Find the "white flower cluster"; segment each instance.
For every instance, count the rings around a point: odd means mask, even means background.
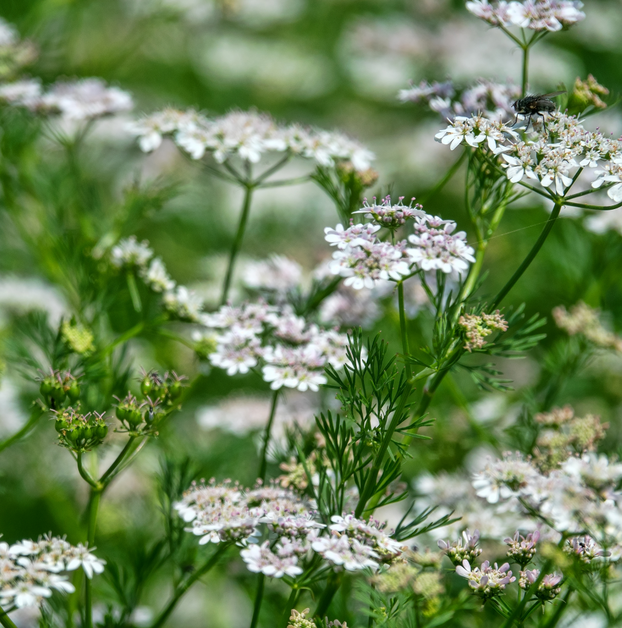
[[[467,579],[471,589],[484,599],[489,599],[503,592],[507,584],[514,582],[516,579],[512,574],[509,563],[505,563],[500,567],[495,563],[493,567],[487,560],[479,567],[471,568],[470,562],[465,559],[462,564],[456,567],[456,573],[461,576]]]
[[[325,228],[325,240],[339,249],[334,253],[330,269],[332,273],[346,278],[345,285],[357,289],[367,288],[372,289],[380,283],[390,280],[399,281],[419,270],[428,271],[439,270],[448,274],[460,275],[468,269],[468,262],[474,262],[473,249],[467,245],[465,232],[453,233],[456,223],[428,215],[422,212],[414,218],[414,234],[403,240],[394,243],[382,242],[376,233],[382,228],[379,224],[362,224],[352,225],[346,229],[339,223],[335,229]]]
[[[13,25],[0,18],[0,79],[10,78],[16,75],[26,66],[36,59],[37,55],[36,47],[29,41],[21,39],[17,30]]]
[[[200,159],[209,151],[218,163],[223,163],[234,156],[251,163],[258,163],[266,153],[286,153],[315,161],[318,165],[331,167],[340,162],[349,161],[357,171],[364,171],[370,168],[375,155],[360,144],[340,133],[306,128],[298,125],[279,126],[266,113],[233,111],[223,116],[210,118],[192,110],[184,111],[166,109],[151,115],[146,116],[131,125],[130,131],[137,136],[141,149],[146,152],[154,150],[161,144],[163,136],[171,136],[177,145],[193,159]]]
[[[300,286],[302,276],[302,267],[296,262],[282,255],[274,254],[269,259],[249,262],[245,265],[243,276],[243,283],[252,290],[273,293],[281,297]]]
[[[262,374],[265,381],[270,382],[273,391],[283,387],[317,391],[320,385],[327,383],[323,368],[328,364],[336,368],[342,367],[346,361],[347,336],[309,323],[302,317],[296,316],[290,306],[274,306],[261,302],[244,304],[239,307],[225,306],[215,313],[202,315],[200,322],[211,331],[216,348],[208,357],[213,365],[226,370],[228,374],[245,373],[262,363]],[[197,332],[194,338],[199,342],[202,337],[201,332]]]
[[[162,300],[165,308],[169,313],[182,320],[193,322],[199,322],[204,304],[203,299],[184,286],[176,284],[169,275],[165,265],[160,258],[154,257],[154,253],[147,241],[138,242],[135,236],[130,237],[119,241],[110,251],[110,263],[117,268],[125,268],[137,272],[139,276],[152,291],[163,294]]]
[[[529,180],[539,182],[542,187],[551,188],[559,195],[563,195],[574,184],[582,168],[602,168],[594,172],[599,177],[591,184],[594,189],[603,187],[615,202],[622,201],[622,154],[620,141],[605,136],[598,131],[590,131],[584,128],[577,117],[558,112],[550,113],[544,123],[544,132],[529,139],[519,141],[515,130],[501,123],[489,120],[483,116],[458,117],[435,136],[437,140],[453,149],[464,143],[474,148],[488,149],[494,158],[501,156],[505,163],[500,163],[506,170],[507,178],[514,183]]]
[[[105,562],[93,555],[88,547],[83,545],[73,546],[60,537],[44,537],[37,541],[25,540],[12,545],[0,541],[0,603],[6,613],[12,609],[33,606],[41,606],[44,600],[50,597],[54,590],[66,593],[73,593],[76,589],[63,573],[82,568],[88,578],[103,572]]]
[[[586,15],[580,10],[584,4],[576,0],[528,0],[508,2],[504,0],[489,2],[489,0],[474,0],[466,2],[466,9],[477,17],[494,26],[509,27],[513,26],[538,31],[558,31],[570,26],[584,19]]]
[[[512,84],[500,84],[480,78],[475,85],[464,90],[458,95],[458,88],[450,81],[442,83],[435,82],[429,83],[425,81],[408,89],[401,90],[398,94],[398,99],[402,102],[427,103],[431,110],[440,114],[444,120],[452,120],[457,116],[469,117],[475,114],[481,114],[487,119],[499,122],[514,116],[514,111],[512,105],[521,95],[521,90],[519,86]]]
[[[239,485],[228,482],[217,484],[213,480],[208,483],[193,484],[175,508],[186,522],[192,522],[192,528],[187,530],[201,537],[199,543],[235,542],[242,547],[241,556],[250,571],[278,578],[285,576],[295,577],[303,572],[301,563],[315,551],[337,570],[344,569],[352,571],[368,568],[377,568],[382,563],[389,563],[401,554],[403,548],[384,531],[384,526],[373,520],[367,521],[356,519],[351,515],[333,516],[329,536],[322,535],[326,526],[315,519],[315,513],[296,494],[275,485],[265,487],[259,484],[253,490],[244,490]],[[260,544],[261,524],[266,526],[270,539]]]
[[[616,490],[622,477],[622,463],[611,463],[606,456],[593,453],[586,453],[579,457],[569,457],[556,468],[547,473],[542,472],[530,461],[517,454],[507,454],[501,459],[489,463],[484,470],[474,476],[473,484],[479,496],[494,504],[501,499],[510,500],[519,508],[519,498],[535,510],[558,532],[572,533],[589,530],[592,537],[617,544],[622,543],[622,491]]]
[[[60,81],[52,85],[45,91],[37,79],[24,79],[0,85],[0,101],[16,106],[22,106],[34,112],[46,114],[60,114],[65,120],[78,121],[89,120],[109,115],[130,111],[133,107],[133,102],[130,94],[116,87],[110,87],[102,80],[98,78],[86,78],[73,81]]]

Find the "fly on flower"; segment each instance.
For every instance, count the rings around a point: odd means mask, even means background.
[[[519,114],[528,116],[528,121],[525,130],[528,129],[533,115],[539,115],[544,118],[543,112],[553,112],[556,108],[556,104],[550,98],[566,93],[567,91],[563,90],[545,94],[537,95],[529,95],[521,99],[516,100],[512,105],[516,113],[516,117],[513,126],[516,125]]]

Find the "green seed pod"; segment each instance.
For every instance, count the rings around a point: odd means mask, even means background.
[[[60,433],[67,428],[67,424],[64,420],[59,418],[55,420],[55,428],[58,433]]]
[[[54,385],[52,381],[48,378],[46,378],[41,381],[40,387],[40,391],[42,395],[46,396],[50,395]]]
[[[80,396],[80,388],[77,381],[73,380],[69,387],[66,391],[66,393],[69,399],[74,402],[78,400]]]
[[[62,403],[65,399],[66,395],[62,385],[55,383],[50,392],[50,397],[59,403]]]
[[[172,400],[176,400],[181,396],[182,390],[182,386],[180,382],[176,381],[172,383],[172,384],[169,388],[169,393]]]
[[[66,437],[71,443],[75,444],[82,439],[83,435],[83,429],[80,427],[75,427],[67,432]]]
[[[87,440],[91,440],[93,438],[94,434],[94,428],[89,425],[86,426],[82,428],[81,428],[83,432],[83,438]]]
[[[141,391],[144,396],[148,396],[152,390],[153,388],[153,383],[148,375],[142,380],[141,385]]]
[[[126,419],[130,426],[135,427],[139,425],[143,420],[142,415],[138,409],[133,408],[128,410]]]
[[[98,424],[95,428],[95,436],[101,441],[107,436],[108,430],[108,426],[104,423],[100,424]]]
[[[119,405],[116,410],[116,415],[118,419],[122,422],[127,418],[127,416],[129,408],[125,405]]]

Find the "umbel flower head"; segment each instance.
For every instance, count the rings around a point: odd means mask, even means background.
[[[105,561],[98,558],[92,553],[92,549],[84,545],[72,546],[62,538],[47,536],[36,541],[24,540],[11,545],[0,541],[0,604],[6,613],[15,608],[41,606],[46,599],[52,596],[54,590],[63,593],[72,593],[76,590],[65,574],[81,567],[89,579],[103,572]]]
[[[253,111],[233,111],[223,116],[211,118],[197,112],[168,109],[144,117],[130,126],[130,131],[138,137],[141,149],[146,152],[154,150],[161,144],[163,136],[170,136],[179,148],[185,152],[193,159],[200,159],[207,153],[211,153],[218,163],[223,163],[234,156],[250,163],[257,163],[267,154],[288,154],[315,161],[318,165],[331,167],[342,162],[350,162],[357,171],[365,172],[369,169],[374,158],[373,153],[343,134],[315,129],[308,129],[298,125],[280,126],[269,115]]]
[[[477,546],[480,536],[479,530],[475,530],[472,535],[468,529],[462,532],[462,538],[454,542],[450,542],[443,540],[438,540],[437,543],[440,549],[444,552],[454,565],[460,565],[466,560],[471,562],[481,554],[482,549]]]
[[[456,573],[464,578],[468,579],[468,584],[475,593],[485,601],[499,595],[505,590],[506,585],[516,580],[509,568],[509,563],[505,563],[500,567],[495,563],[493,567],[487,560],[479,567],[471,568],[469,561],[464,560],[462,564],[456,567]]]
[[[492,121],[481,115],[475,115],[469,118],[458,116],[447,127],[435,135],[437,140],[453,149],[463,144],[483,152],[486,159],[496,162],[498,169],[504,168],[509,182],[519,183],[527,180],[538,183],[553,195],[564,196],[577,181],[582,181],[581,176],[583,169],[599,169],[594,171],[598,177],[590,183],[594,189],[606,190],[609,197],[616,202],[622,201],[622,165],[620,141],[603,135],[598,131],[590,131],[584,128],[578,117],[559,112],[551,112],[541,121],[534,117],[529,123],[540,128],[542,132],[535,132],[525,139],[519,139],[516,131],[503,123]]]
[[[216,313],[204,315],[201,320],[204,326],[212,332],[215,349],[209,356],[210,362],[215,366],[226,370],[229,375],[248,373],[250,369],[261,366],[263,379],[271,384],[273,391],[283,387],[317,391],[320,385],[327,383],[323,368],[328,364],[340,369],[346,361],[347,336],[331,330],[326,330],[308,322],[302,317],[296,316],[290,306],[273,306],[259,302],[243,304],[239,307],[223,306]]]
[[[584,4],[576,0],[528,0],[507,2],[503,0],[474,0],[466,2],[466,9],[477,17],[494,26],[509,27],[513,26],[538,31],[558,31],[570,26],[584,19],[586,15],[580,10]]]
[[[65,120],[79,122],[130,111],[133,107],[133,102],[130,94],[116,87],[109,86],[102,80],[98,78],[84,78],[71,81],[59,81],[50,86],[46,92],[38,81],[30,79],[26,79],[7,84],[0,85],[0,100],[10,105],[24,107],[35,113],[47,115],[59,115]]]
[[[481,114],[486,118],[492,121],[500,122],[514,118],[514,111],[512,105],[521,95],[521,87],[511,83],[505,84],[497,83],[483,79],[478,79],[475,85],[461,90],[451,81],[440,83],[435,82],[431,83],[424,81],[407,89],[401,90],[398,94],[398,98],[401,102],[426,103],[432,111],[436,112],[445,120],[454,120],[456,116],[469,117],[475,114]]]

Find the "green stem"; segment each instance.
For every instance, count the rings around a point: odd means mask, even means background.
[[[501,302],[525,272],[535,258],[542,247],[560,214],[563,205],[561,201],[557,201],[555,205],[552,213],[538,239],[520,266],[510,279],[500,291],[495,298],[489,309],[491,311],[495,310]]]
[[[105,487],[107,486],[114,475],[117,468],[123,461],[130,451],[134,442],[137,437],[135,436],[130,436],[126,444],[123,449],[104,474],[100,479],[100,483]]]
[[[323,618],[333,598],[341,584],[341,574],[332,573],[327,580],[326,586],[320,598],[313,617],[319,618]]]
[[[142,311],[142,305],[135,277],[133,272],[129,271],[126,276],[127,280],[128,287],[134,309],[137,313]]]
[[[93,479],[86,469],[84,469],[82,459],[82,452],[77,452],[76,459],[78,470],[82,478],[93,488],[97,490],[100,488],[96,481]]]
[[[529,51],[530,47],[529,44],[521,46],[523,50],[522,69],[522,96],[523,98],[527,95],[528,77]]]
[[[525,595],[519,604],[515,607],[513,612],[504,624],[502,628],[511,628],[514,624],[516,620],[522,621],[521,616],[528,602],[537,590],[551,565],[552,561],[548,560],[547,562],[541,570],[539,575],[533,584],[526,590]]]
[[[399,404],[395,410],[390,424],[385,433],[384,437],[364,485],[355,511],[355,517],[360,517],[365,510],[365,506],[371,497],[376,484],[378,475],[387,450],[392,440],[395,430],[403,420],[404,416],[404,410],[413,389],[413,382],[409,380],[406,385],[402,394]]]
[[[27,435],[34,427],[44,412],[37,406],[32,412],[27,422],[15,433],[6,439],[0,442],[0,452],[7,448]]]
[[[17,628],[16,624],[9,618],[7,613],[0,606],[0,624],[5,628]]]
[[[275,416],[278,403],[278,400],[280,391],[276,389],[273,393],[269,418],[264,432],[263,441],[258,477],[263,481],[265,478],[267,467],[267,454],[268,446],[270,441],[271,431]]]
[[[217,563],[221,556],[228,547],[226,543],[221,543],[216,551],[204,565],[192,573],[188,578],[178,585],[173,596],[165,608],[160,614],[150,628],[161,628],[175,608],[181,598],[193,584],[214,567]]]
[[[288,625],[288,622],[291,615],[291,612],[295,605],[300,594],[300,588],[293,588],[288,599],[285,606],[282,618],[281,626],[284,627]]]
[[[407,378],[410,380],[412,376],[412,370],[409,358],[410,353],[407,334],[404,301],[404,294],[403,281],[397,283],[399,312],[400,328],[403,354],[405,362],[405,367]]]
[[[124,333],[119,336],[111,343],[102,350],[102,357],[112,352],[117,346],[126,342],[137,335],[142,332],[145,327],[145,323],[142,321]]]
[[[244,183],[244,197],[241,215],[236,236],[231,249],[228,266],[225,278],[221,300],[222,305],[226,304],[228,297],[229,291],[234,269],[235,261],[241,247],[242,241],[246,227],[250,210],[252,197],[252,193],[254,189],[253,185],[249,183]]]
[[[94,544],[98,511],[101,498],[102,490],[92,489],[89,500],[88,511],[87,546],[92,547]],[[85,606],[84,610],[85,622],[85,628],[93,628],[92,611],[92,595],[91,578],[85,577]]]
[[[572,587],[569,587],[564,597],[560,602],[557,607],[554,613],[551,617],[549,621],[545,624],[544,628],[554,628],[557,624],[561,618],[564,612],[568,607],[568,602],[574,590]]]
[[[259,576],[256,594],[255,597],[253,612],[250,628],[256,628],[258,621],[263,598],[263,595],[265,583],[265,575],[260,572]]]

